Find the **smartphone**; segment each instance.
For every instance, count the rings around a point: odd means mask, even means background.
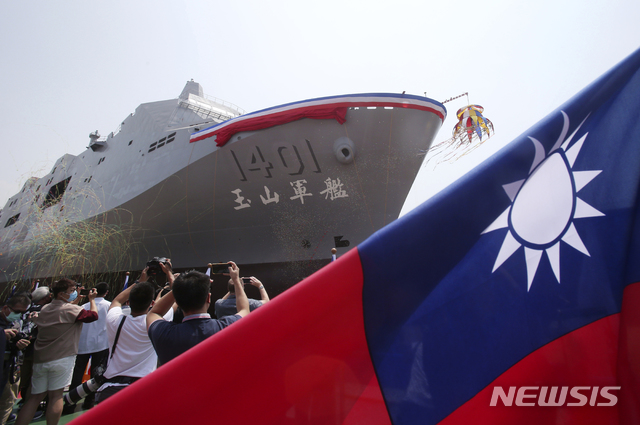
[[[214,274],[218,274],[229,273],[229,263],[212,263],[211,272]]]
[[[80,296],[86,296],[90,293],[90,289],[81,289],[80,292]]]
[[[251,282],[251,278],[249,277],[243,277],[241,278],[243,283],[246,284],[250,283]]]

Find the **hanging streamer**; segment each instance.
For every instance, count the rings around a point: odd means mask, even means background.
[[[444,161],[452,162],[469,153],[478,147],[487,140],[494,134],[494,129],[493,124],[490,120],[483,116],[484,108],[479,105],[468,105],[459,109],[456,114],[458,121],[452,131],[452,137],[431,147],[427,153],[431,156],[429,160],[436,158],[436,165]]]

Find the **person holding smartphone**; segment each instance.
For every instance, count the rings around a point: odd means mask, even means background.
[[[155,286],[146,280],[148,267],[143,270],[140,279],[129,286],[114,298],[107,315],[107,332],[109,337],[111,352],[108,366],[104,374],[106,380],[96,392],[96,403],[100,403],[152,372],[156,369],[158,358],[147,333],[146,318],[150,306],[154,304]],[[170,309],[164,316],[164,320],[172,320],[174,310]],[[128,302],[130,306],[130,314],[126,314],[121,307]]]
[[[248,299],[244,291],[244,286],[239,275],[239,267],[231,260],[228,264],[228,272],[234,284],[237,307],[237,314],[217,320],[212,319],[208,312],[211,302],[210,277],[203,273],[194,270],[180,275],[173,280],[173,276],[167,275],[172,289],[156,303],[146,317],[148,335],[158,356],[160,364],[164,364],[245,316],[250,312]],[[164,315],[171,308],[174,302],[183,311],[184,317],[181,323],[176,323],[162,319]],[[162,265],[163,271],[168,270]]]
[[[235,288],[232,280],[228,280],[228,291],[223,298],[219,299],[215,302],[215,313],[217,318],[220,319],[223,317],[233,315],[237,313],[236,302]],[[244,285],[249,284],[255,286],[259,291],[261,299],[259,300],[248,298],[250,309],[252,311],[261,306],[269,302],[270,300],[269,296],[262,282],[252,275],[251,277],[243,277],[241,278]]]
[[[99,370],[106,370],[109,353],[109,343],[107,333],[107,316],[111,303],[105,299],[109,292],[109,284],[106,282],[101,282],[95,285],[97,296],[94,301],[98,309],[98,320],[94,322],[85,324],[82,329],[80,336],[78,350],[71,383],[69,388],[75,388],[82,383],[83,376],[89,362],[91,362],[90,371],[91,378],[95,378]],[[83,402],[82,408],[86,410],[92,407],[95,403],[95,395],[92,393],[87,395]],[[63,414],[69,414],[74,413],[76,405],[66,405],[63,410]],[[81,287],[80,292],[80,296],[86,296],[91,291],[87,288]],[[90,310],[90,303],[88,302],[80,306],[86,310]]]

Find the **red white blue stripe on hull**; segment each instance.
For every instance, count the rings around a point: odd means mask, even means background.
[[[266,109],[234,118],[193,134],[190,141],[195,142],[216,136],[216,145],[222,146],[236,133],[243,131],[251,131],[283,124],[304,118],[323,119],[335,119],[342,124],[345,120],[347,108],[405,108],[431,112],[438,115],[443,123],[446,116],[446,111],[443,105],[430,99],[418,96],[410,95],[378,94],[354,94],[350,95],[333,96],[291,103]]]

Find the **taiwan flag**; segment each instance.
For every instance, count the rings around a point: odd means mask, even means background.
[[[256,311],[76,419],[74,423],[234,424],[640,424],[640,90],[640,54],[639,50],[578,95],[443,192]]]

